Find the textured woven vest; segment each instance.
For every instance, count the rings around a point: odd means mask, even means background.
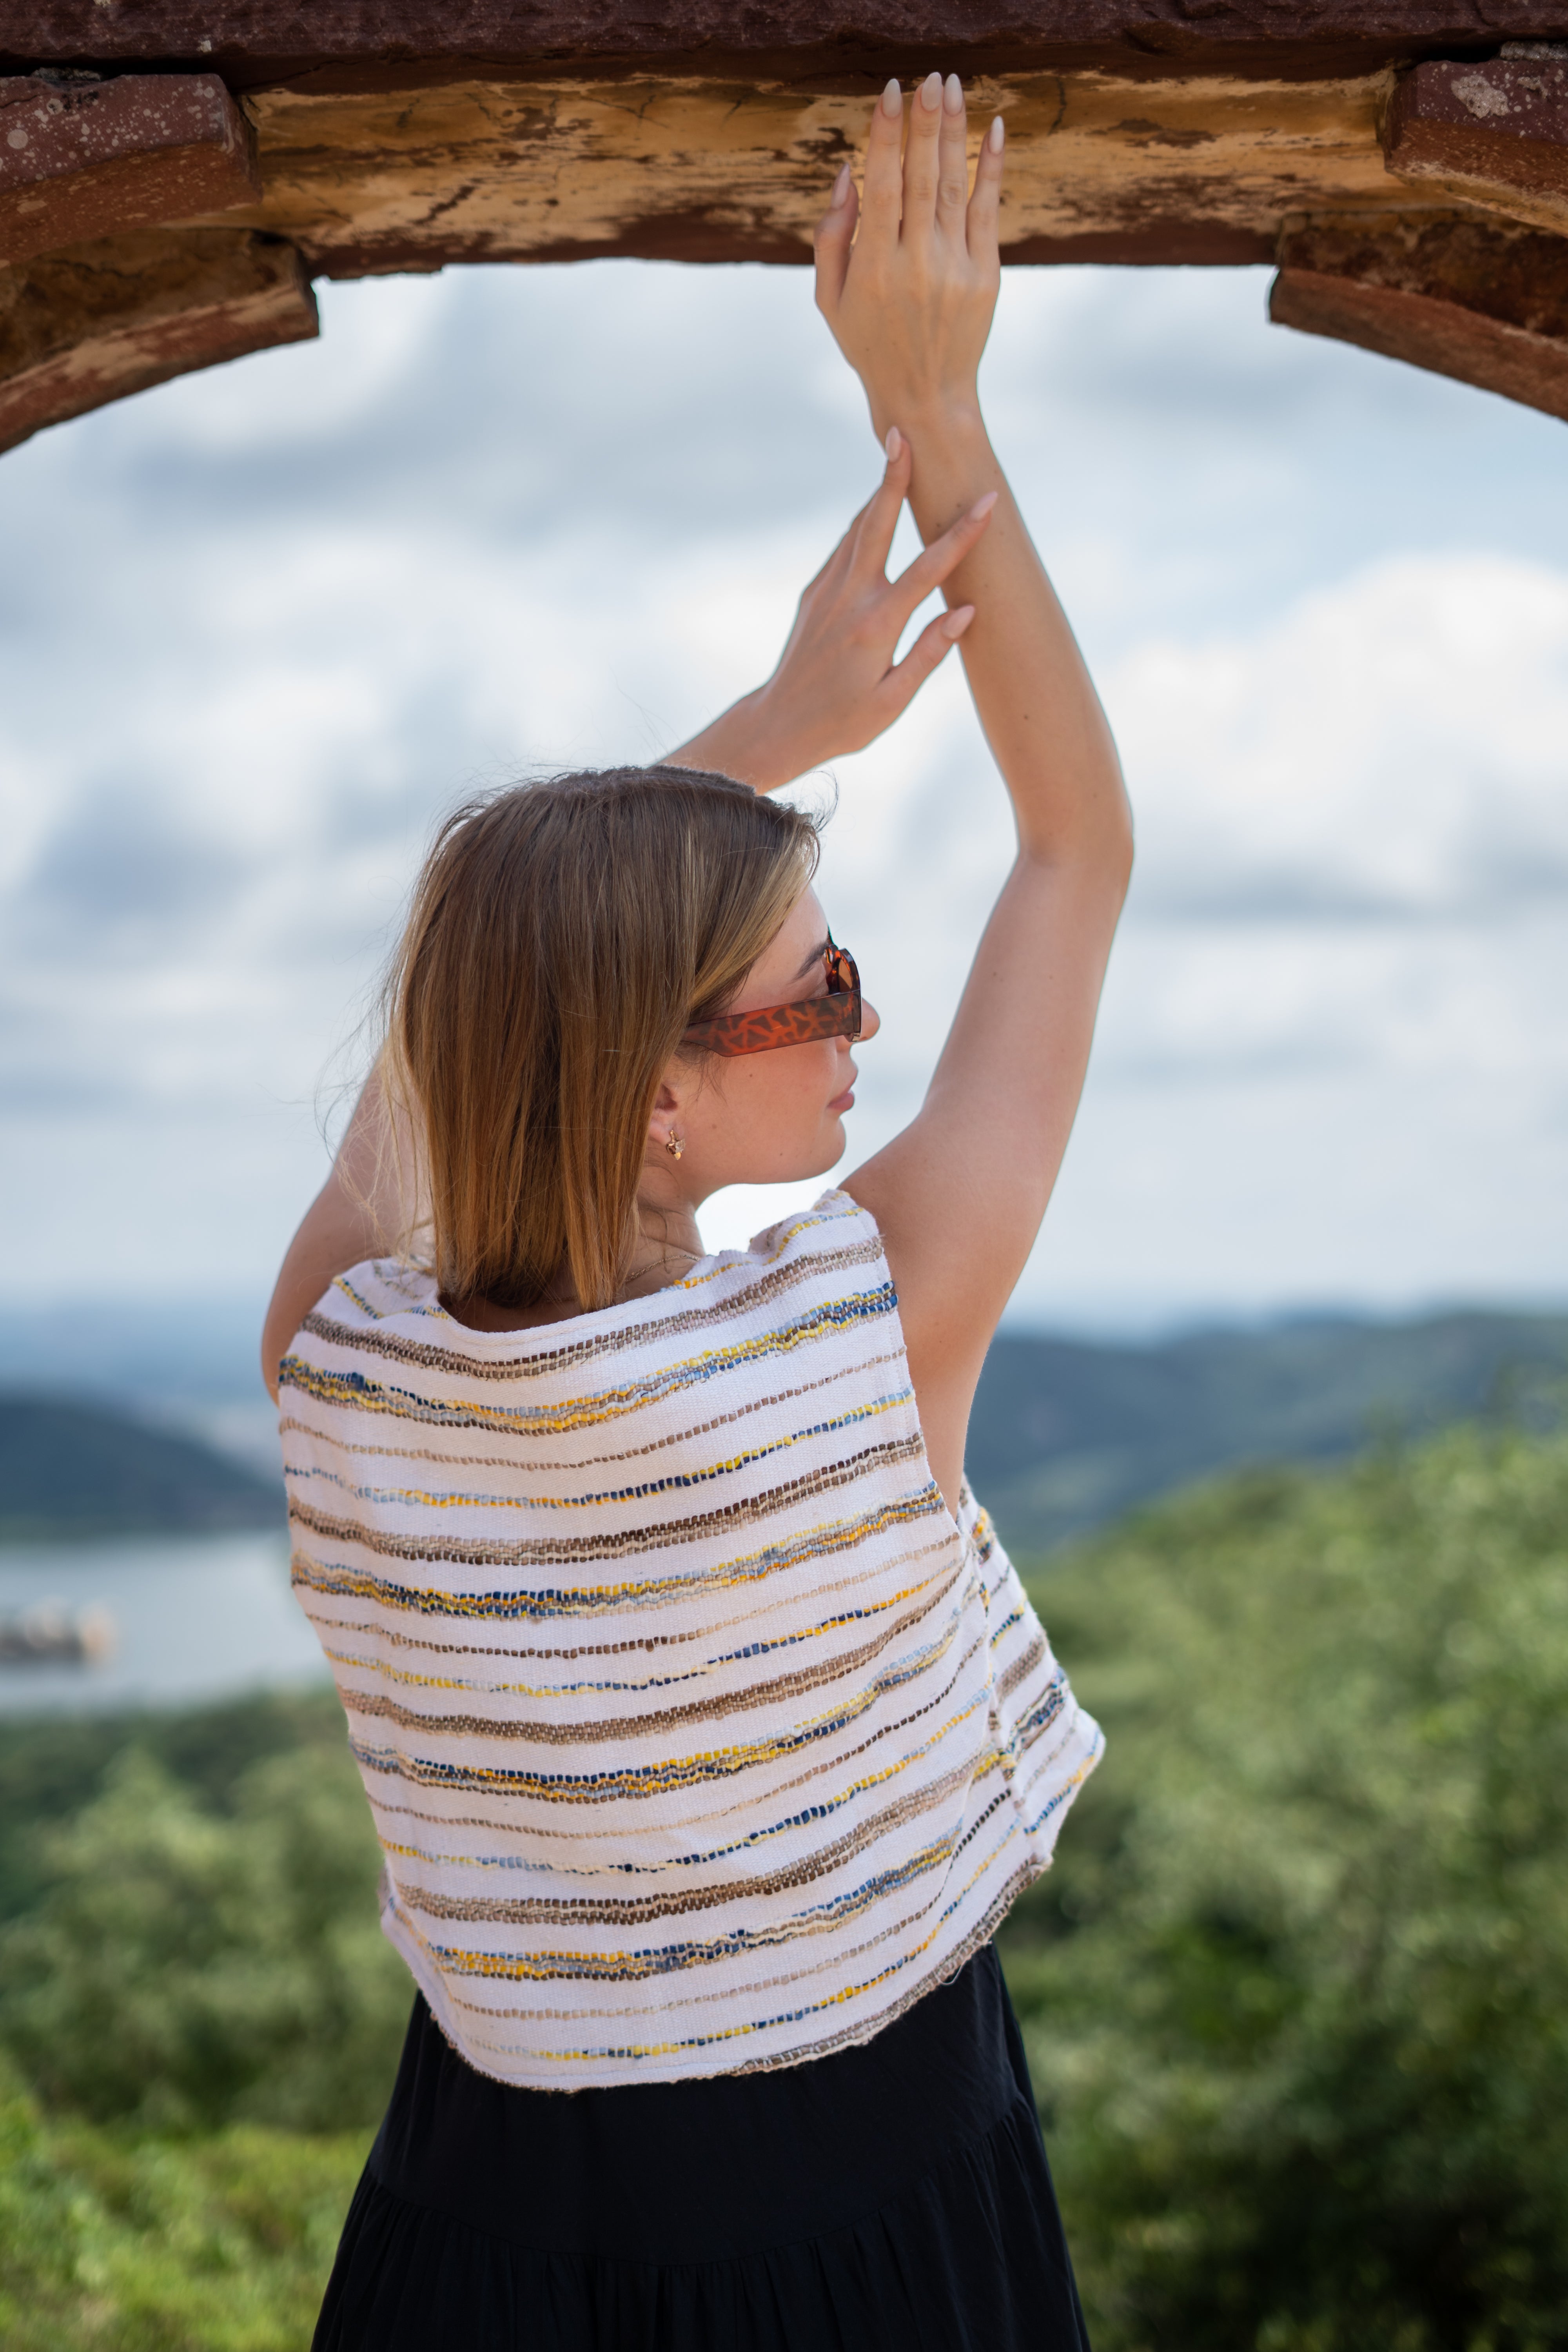
[[[524,1332],[476,1333],[444,1313],[430,1276],[379,1263],[341,1276],[305,1321],[281,1371],[295,1587],[331,1661],[384,1851],[383,1923],[451,2042],[477,2070],[511,2084],[567,2089],[788,2065],[868,2038],[962,1964],[1047,1862],[1064,1811],[1100,1752],[1099,1727],[1077,1705],[1008,1559],[966,1489],[955,1522],[930,1473],[890,1279],[875,1220],[842,1192],[651,1297]]]

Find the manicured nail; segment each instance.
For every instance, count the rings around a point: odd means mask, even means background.
[[[983,496],[970,509],[970,520],[979,520],[988,515],[997,503],[999,493],[994,490]]]
[[[883,113],[890,119],[897,119],[901,111],[902,103],[901,88],[896,77],[889,80],[881,96],[880,104]]]
[[[942,632],[950,641],[956,640],[966,629],[974,616],[975,607],[964,606],[954,610],[948,614],[942,625]]]
[[[941,105],[942,85],[941,74],[934,70],[927,76],[921,86],[920,96],[922,106],[929,111],[936,111]]]
[[[961,82],[956,74],[949,74],[943,86],[943,100],[946,111],[956,116],[963,112],[963,95]]]
[[[988,142],[993,153],[1001,153],[1004,145],[1005,132],[1003,119],[999,115],[993,120],[988,135]]]
[[[901,452],[902,441],[899,428],[895,425],[889,428],[886,439],[886,450],[889,465],[896,463]]]
[[[830,209],[841,207],[847,201],[851,183],[851,166],[847,163],[842,165],[834,184],[830,198]]]

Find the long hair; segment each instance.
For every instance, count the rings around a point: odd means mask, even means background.
[[[637,1198],[647,1125],[661,1077],[689,1024],[723,1009],[814,875],[818,845],[812,818],[720,775],[658,766],[574,773],[471,799],[444,822],[416,886],[409,919],[385,981],[384,1077],[395,1119],[411,1138],[441,1295],[531,1307],[567,1268],[584,1310],[611,1304],[624,1281],[638,1235]]]

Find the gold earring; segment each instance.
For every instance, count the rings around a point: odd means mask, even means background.
[[[667,1136],[665,1149],[678,1161],[683,1157],[683,1147],[678,1133],[672,1128]]]

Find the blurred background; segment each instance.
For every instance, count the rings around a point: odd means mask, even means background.
[[[1139,819],[1139,860],[1079,1122],[1044,1234],[988,1367],[970,1464],[1111,1748],[1047,1882],[1019,1906],[1006,1945],[1098,2345],[1255,2352],[1511,2352],[1568,2341],[1561,1704],[1568,1671],[1561,1383],[1568,1355],[1568,499],[1557,423],[1474,390],[1265,324],[1265,271],[1011,270],[983,378],[994,436],[1110,708]],[[0,1304],[0,2034],[11,2073],[0,2252],[0,2336],[18,2346],[302,2346],[342,2208],[389,2083],[407,1990],[374,1930],[375,1853],[310,1636],[289,1595],[271,1419],[254,1364],[261,1307],[365,1064],[367,1013],[425,840],[456,797],[540,769],[656,757],[770,669],[805,582],[878,478],[879,453],[799,271],[601,262],[324,286],[321,339],[184,380],[40,436],[0,463],[0,1075],[11,1273]],[[889,739],[799,789],[830,802],[821,895],[885,1022],[863,1065],[851,1153],[868,1153],[913,1111],[1010,849],[1005,807],[952,660]],[[721,1196],[703,1227],[710,1247],[739,1243],[816,1188]]]

